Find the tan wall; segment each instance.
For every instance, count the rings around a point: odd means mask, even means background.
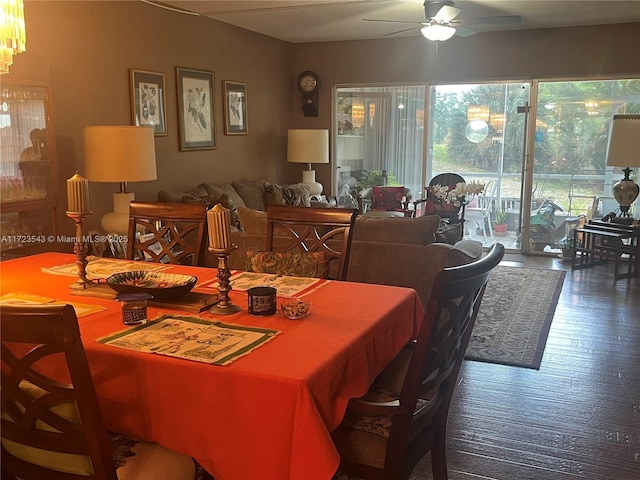
[[[302,165],[286,163],[286,133],[288,128],[331,128],[331,86],[344,83],[429,82],[467,82],[485,79],[566,77],[590,75],[640,75],[640,24],[486,34],[436,44],[419,37],[365,41],[289,44],[209,19],[175,13],[135,1],[92,1],[48,2],[27,0],[25,7],[28,39],[27,54],[18,55],[9,77],[36,75],[32,71],[48,71],[52,86],[59,173],[58,181],[60,221],[64,233],[72,233],[72,222],[63,215],[66,204],[64,181],[77,170],[84,172],[82,130],[85,125],[130,125],[129,68],[165,73],[167,137],[156,137],[158,181],[130,184],[138,199],[155,200],[158,189],[185,190],[204,180],[212,182],[262,177],[286,183],[300,180]],[[175,66],[213,71],[215,75],[215,111],[217,150],[179,152]],[[246,82],[248,94],[248,136],[223,135],[222,80]],[[321,79],[319,118],[304,118],[294,81],[302,70],[315,70]],[[90,183],[93,213],[88,222],[90,229],[98,226],[101,215],[112,209],[111,195],[118,185]],[[331,183],[331,165],[317,165],[318,179],[328,190]]]

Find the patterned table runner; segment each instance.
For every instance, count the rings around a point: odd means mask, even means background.
[[[170,267],[167,265],[148,262],[137,262],[126,260],[111,259],[91,256],[87,257],[88,263],[86,269],[88,278],[92,280],[105,279],[115,273],[126,271],[144,270],[149,271],[160,271]],[[61,275],[74,277],[78,275],[78,268],[75,262],[52,267],[43,267],[41,271],[51,274]]]
[[[193,313],[199,313],[209,309],[214,305],[218,303],[218,295],[211,293],[200,293],[191,291],[175,299],[150,299],[148,302],[149,305],[160,308],[166,308]],[[86,296],[98,298],[114,299],[118,293],[105,283],[102,283],[86,289],[71,290],[71,295]]]
[[[247,354],[281,332],[275,330],[227,324],[220,322],[211,322],[195,317],[164,315],[150,322],[119,333],[98,339],[102,343],[113,346],[148,353],[154,353],[217,365],[228,365],[238,358]]]
[[[269,274],[237,271],[234,271],[230,279],[230,283],[233,290],[240,291],[246,291],[254,287],[267,286],[276,288],[278,296],[289,297],[299,297],[304,296],[314,291],[328,283],[325,279],[302,277],[285,276]],[[208,282],[204,282],[200,287],[217,289],[218,280],[215,279]]]

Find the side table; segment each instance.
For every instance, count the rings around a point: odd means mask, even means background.
[[[616,280],[622,278],[631,278],[637,276],[640,269],[640,227],[636,226],[593,220],[583,227],[574,229],[575,246],[572,252],[572,269],[581,269],[603,264],[612,259],[615,263],[614,276]],[[627,257],[628,264],[626,273],[619,273],[620,261],[623,260],[623,255]]]

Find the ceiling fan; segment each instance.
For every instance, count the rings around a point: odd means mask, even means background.
[[[464,25],[484,25],[495,24],[518,23],[521,21],[521,17],[516,15],[471,18],[454,20],[460,13],[462,9],[454,6],[453,0],[427,1],[423,2],[427,22],[375,19],[362,19],[368,21],[417,24],[416,26],[383,35],[388,36],[416,29],[420,29],[423,36],[428,39],[434,41],[442,41],[447,40],[455,34],[462,37],[466,37],[478,33]]]

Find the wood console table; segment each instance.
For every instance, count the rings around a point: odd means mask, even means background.
[[[615,279],[624,278],[629,278],[637,276],[640,270],[640,227],[601,221],[593,220],[581,228],[575,228],[574,233],[575,246],[572,253],[572,269],[580,269],[603,264],[612,259],[615,263],[615,269],[614,273]],[[628,260],[627,273],[619,273],[620,262],[624,254]]]

